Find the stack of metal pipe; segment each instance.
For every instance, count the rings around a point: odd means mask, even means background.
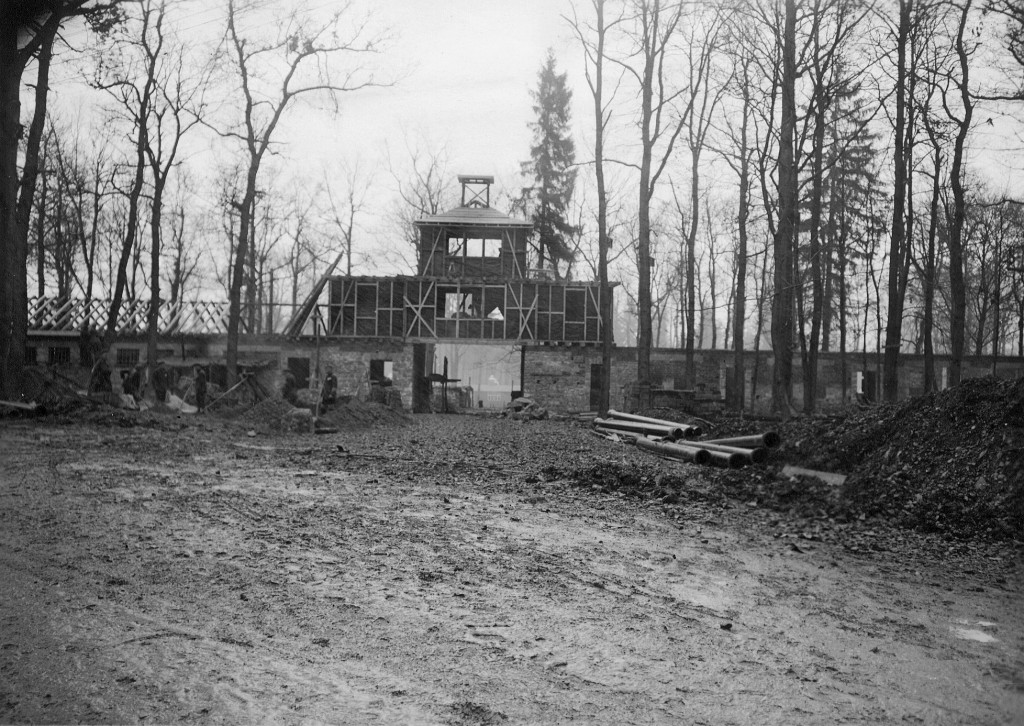
[[[768,460],[768,449],[779,445],[781,439],[775,431],[754,435],[702,440],[696,440],[703,434],[702,429],[698,426],[610,410],[607,417],[594,419],[595,429],[606,435],[616,435],[631,441],[638,447],[656,454],[699,464],[709,464],[730,468],[738,468],[752,464],[762,464]]]

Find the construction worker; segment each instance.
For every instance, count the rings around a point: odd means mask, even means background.
[[[194,381],[196,404],[199,412],[203,412],[206,406],[207,388],[207,376],[204,368],[197,365],[194,368]]]
[[[112,391],[111,373],[111,369],[107,361],[106,355],[101,354],[94,365],[92,371],[89,386],[89,393],[108,393]]]
[[[296,393],[297,382],[294,375],[291,370],[285,370],[284,375],[284,382],[282,388],[282,398],[295,405],[297,400]]]
[[[133,398],[137,402],[140,400],[142,391],[142,364],[136,364],[126,376],[123,382],[123,392]]]
[[[331,368],[328,368],[326,378],[325,376],[322,392],[322,405],[326,407],[335,403],[337,399],[337,380]]]
[[[151,380],[157,403],[167,403],[167,394],[171,384],[169,371],[162,361],[157,364],[153,372]]]

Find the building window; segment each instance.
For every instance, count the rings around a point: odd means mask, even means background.
[[[501,239],[485,238],[471,238],[449,237],[448,242],[448,256],[479,258],[496,258],[500,256],[502,245]]]
[[[474,298],[473,293],[469,293],[445,291],[439,291],[440,294],[438,302],[443,304],[443,308],[438,311],[445,318],[472,317],[478,317],[477,309],[474,303]]]
[[[71,361],[70,347],[66,346],[51,346],[49,349],[48,361],[50,365],[69,365]]]
[[[381,359],[371,359],[369,367],[369,375],[371,383],[381,383],[393,380],[393,361]]]
[[[133,367],[139,363],[140,357],[140,353],[139,349],[133,348],[116,348],[116,367],[127,368]]]

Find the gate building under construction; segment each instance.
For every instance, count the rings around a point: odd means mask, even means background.
[[[428,409],[431,375],[436,381],[434,347],[442,343],[491,344],[507,348],[537,345],[598,346],[606,329],[600,316],[602,289],[598,282],[557,280],[551,271],[530,269],[528,247],[533,223],[503,214],[490,206],[492,176],[460,176],[461,205],[444,213],[424,217],[414,222],[418,231],[417,275],[384,277],[328,275],[320,282],[306,305],[299,309],[285,333],[307,344],[315,342],[318,368],[333,367],[343,388],[350,389],[368,376],[372,385],[385,360],[394,374],[389,382],[410,396],[414,411]]]

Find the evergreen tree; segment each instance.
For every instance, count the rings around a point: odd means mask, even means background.
[[[531,216],[539,259],[539,267],[544,267],[547,259],[558,277],[558,263],[572,261],[574,254],[567,239],[572,236],[574,229],[567,219],[567,211],[573,192],[576,175],[574,143],[569,133],[571,92],[567,86],[565,73],[558,75],[553,51],[549,49],[547,58],[540,72],[537,90],[531,93],[537,120],[529,125],[534,135],[534,143],[531,148],[531,160],[523,164],[523,173],[532,177],[533,185],[522,190],[524,200],[532,210]]]

